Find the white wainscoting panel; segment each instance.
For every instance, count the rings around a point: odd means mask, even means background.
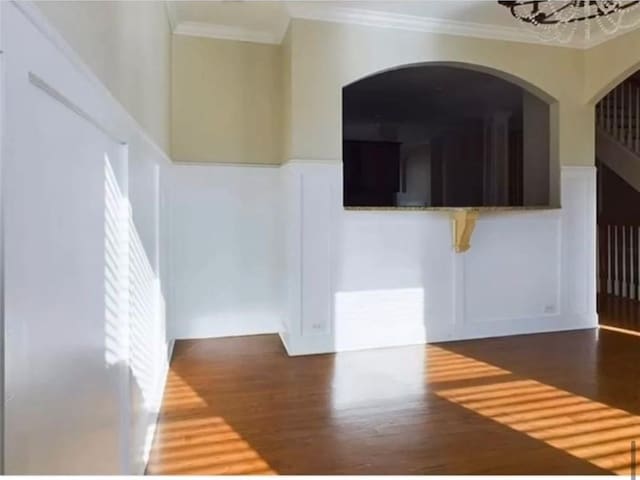
[[[170,236],[172,292],[169,325],[171,338],[200,338],[269,333],[275,333],[281,328],[282,242],[280,232],[280,180],[278,167],[248,166],[176,164],[171,167],[171,185],[169,203],[171,222]]]
[[[6,41],[3,56],[6,61],[6,143],[3,158],[3,196],[5,216],[5,242],[6,385],[6,474],[143,474],[168,367],[164,309],[166,282],[160,271],[166,252],[160,233],[165,226],[160,214],[160,180],[169,160],[99,82],[47,22],[37,8],[28,2],[2,2],[2,30]]]
[[[450,217],[446,212],[407,211],[347,211],[342,206],[341,164],[333,162],[292,161],[283,166],[285,226],[286,286],[287,298],[281,335],[289,353],[294,355],[549,331],[595,327],[595,168],[563,167],[562,172],[563,209],[495,213],[480,215],[469,252],[457,255],[453,250]]]
[[[464,280],[461,286],[464,294],[465,318],[466,322],[497,322],[557,315],[560,309],[560,286],[561,244],[560,211],[537,212],[525,211],[482,215],[477,222],[473,238],[473,248],[462,256],[464,263]]]

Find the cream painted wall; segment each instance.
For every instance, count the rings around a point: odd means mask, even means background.
[[[172,151],[176,160],[276,164],[292,159],[341,159],[341,88],[346,84],[381,70],[405,64],[438,61],[463,62],[500,70],[530,84],[557,100],[559,138],[555,138],[561,165],[591,165],[594,155],[593,102],[640,66],[640,30],[618,37],[585,52],[562,48],[296,19],[292,21],[282,46],[174,36],[173,65],[171,69],[171,37],[164,2],[87,2],[37,1],[37,5],[114,95],[159,145],[168,153],[173,135]],[[173,99],[174,113],[171,120],[171,76],[174,80]]]
[[[282,85],[281,46],[173,35],[173,64],[172,73],[173,87],[172,156],[175,161],[268,164],[277,164],[281,162]]]
[[[557,148],[561,165],[592,165],[594,160],[593,143],[587,132],[593,131],[593,109],[584,104],[581,88],[584,76],[583,52],[573,49],[491,40],[296,19],[290,25],[292,46],[290,71],[292,78],[291,101],[291,151],[287,160],[339,160],[341,156],[341,90],[343,86],[371,74],[402,65],[427,62],[456,62],[472,64],[482,68],[498,70],[520,83],[557,100],[559,135]]]
[[[640,69],[640,28],[624,35],[610,40],[586,51],[585,56],[585,85],[584,100],[594,105],[598,101],[625,78]]]
[[[429,62],[448,62],[468,64],[474,68],[495,71],[552,101],[552,130],[557,133],[551,141],[560,165],[593,165],[595,145],[593,105],[588,101],[595,93],[620,79],[621,72],[632,71],[637,62],[640,31],[617,38],[586,52],[575,49],[315,21],[293,19],[282,44],[277,46],[179,36],[174,36],[173,99],[173,155],[176,160],[239,163],[283,163],[293,159],[339,161],[341,157],[341,89],[347,84],[383,70],[409,64]]]
[[[168,154],[170,142],[170,91],[171,31],[164,2],[132,1],[121,2],[111,1],[37,1],[37,5],[52,24],[117,99],[161,148]]]
[[[291,116],[292,80],[292,66],[291,62],[292,56],[291,28],[288,28],[283,38],[281,46],[282,50],[281,55],[282,60],[281,67],[282,91],[282,120],[283,118],[281,137],[281,154],[280,161],[284,161],[291,158]]]

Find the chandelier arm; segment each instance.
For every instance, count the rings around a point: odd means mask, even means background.
[[[546,13],[535,13],[540,11],[540,6],[545,4],[550,5],[550,0],[498,0],[499,4],[509,9],[512,16],[520,21],[536,25],[552,25],[573,23],[608,16],[623,11],[640,3],[640,0],[633,0],[623,4],[616,5],[609,11],[605,11],[600,5],[595,2],[586,4],[583,6],[595,5],[596,7],[595,13],[586,12],[582,15],[564,20],[560,20],[556,18],[557,14],[571,7],[577,8],[582,6],[579,2],[575,0],[567,1],[564,5],[557,9]],[[531,7],[531,12],[526,15],[519,12],[524,7]]]
[[[621,29],[640,23],[640,16],[631,16],[632,20],[623,25],[623,19],[631,14],[625,15],[627,11],[631,12],[640,9],[640,0],[512,0],[497,0],[497,3],[506,8],[513,17],[529,28],[544,41],[554,41],[564,43],[570,42],[579,29],[582,21],[585,41],[589,41],[595,26],[604,34],[611,34]]]

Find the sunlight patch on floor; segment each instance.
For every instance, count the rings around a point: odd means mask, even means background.
[[[273,475],[277,473],[241,435],[220,416],[212,415],[205,400],[185,381],[175,371],[171,370],[168,377],[161,415],[157,429],[156,438],[152,448],[147,470],[148,474],[159,474],[178,475],[187,474],[210,475],[235,474],[268,474]]]
[[[511,372],[487,363],[470,358],[460,354],[454,353],[439,347],[433,346],[428,346],[426,362],[427,366],[427,378],[429,382],[445,382],[463,380],[468,380],[480,378],[507,375],[511,374]]]
[[[623,328],[606,325],[600,324],[599,327],[601,329],[629,335],[636,336],[640,337],[640,332]]]
[[[519,380],[483,386],[446,389],[435,392],[439,396],[547,444],[616,474],[631,474],[631,441],[640,439],[640,418],[629,413],[533,380]]]

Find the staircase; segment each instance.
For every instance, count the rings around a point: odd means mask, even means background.
[[[596,123],[597,127],[596,150],[597,159],[601,166],[599,170],[598,262],[598,310],[601,324],[640,332],[640,83],[628,79],[607,95],[596,107]]]
[[[599,161],[606,165],[636,189],[640,192],[640,84],[635,81],[627,80],[617,87],[598,103],[596,110],[597,138],[596,143],[596,154]]]

